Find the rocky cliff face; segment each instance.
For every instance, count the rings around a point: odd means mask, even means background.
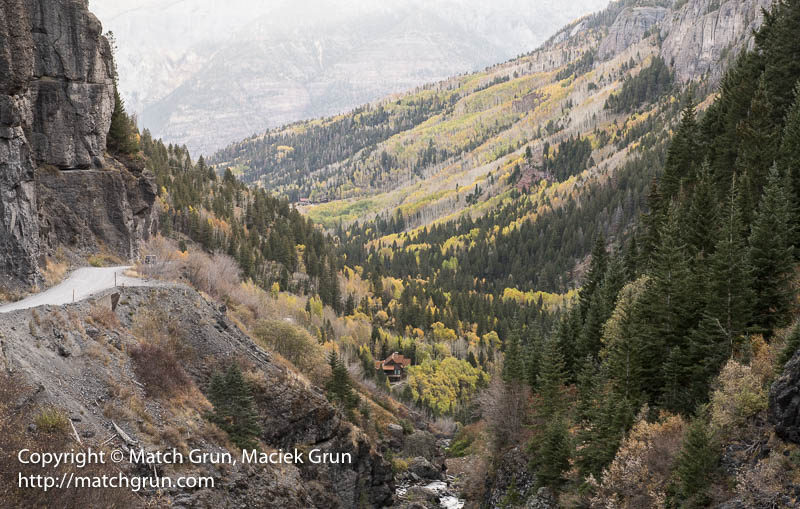
[[[724,2],[717,0],[690,0],[687,4],[667,18],[663,24],[661,33],[663,42],[661,55],[673,68],[679,81],[693,80],[709,73],[712,81],[718,81],[722,74],[730,57],[736,57],[745,47],[749,47],[753,44],[752,33],[763,21],[762,9],[768,9],[773,2],[769,0],[731,0]]]
[[[640,41],[645,34],[653,27],[661,23],[669,13],[668,9],[656,7],[637,7],[623,10],[609,29],[608,33],[601,43],[598,49],[598,58],[606,59],[621,53],[630,46]]]
[[[113,61],[108,41],[103,37],[101,24],[88,10],[86,0],[0,0],[0,272],[3,286],[31,285],[39,281],[39,258],[59,243],[75,248],[95,248],[100,242],[126,258],[135,254],[138,240],[150,226],[149,213],[154,196],[149,178],[139,168],[128,169],[105,157],[106,138],[114,105]],[[98,195],[118,213],[109,214],[90,206]],[[63,232],[55,229],[82,231],[81,235],[65,238]],[[131,208],[132,202],[138,204],[138,211]]]
[[[785,367],[783,373],[773,384],[770,391],[769,406],[770,420],[775,426],[776,434],[784,440],[800,444],[800,351],[798,351]]]
[[[698,79],[706,75],[711,82],[718,82],[730,60],[746,48],[751,48],[753,43],[752,33],[763,21],[762,8],[768,9],[773,0],[689,0],[677,9],[670,9],[663,7],[633,7],[622,10],[608,30],[598,49],[598,57],[602,60],[613,58],[637,43],[648,33],[659,33],[661,40],[661,56],[674,71],[677,79],[682,82]]]

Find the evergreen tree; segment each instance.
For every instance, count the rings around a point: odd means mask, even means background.
[[[764,81],[773,106],[772,113],[773,125],[780,126],[784,120],[785,111],[788,111],[794,99],[793,90],[800,76],[800,46],[797,41],[797,26],[800,26],[800,3],[796,0],[779,0],[770,12],[765,12],[765,18],[762,26],[756,34],[756,42],[760,51],[759,55],[764,61]]]
[[[704,418],[698,417],[692,421],[684,438],[683,446],[678,458],[674,473],[675,478],[674,493],[674,507],[705,507],[709,501],[707,490],[710,485],[719,460],[719,454],[713,440],[711,432]]]
[[[748,185],[742,188],[742,192],[749,194],[748,202],[755,204],[762,192],[768,173],[776,158],[779,138],[771,119],[772,110],[766,89],[763,75],[751,101],[749,115],[739,124],[737,137],[738,153],[735,168],[738,174],[747,175],[747,179],[742,182]],[[750,218],[750,210],[743,210],[745,217]]]
[[[671,350],[684,344],[688,332],[696,322],[695,314],[701,311],[694,300],[697,296],[688,294],[687,290],[693,287],[687,259],[686,247],[681,240],[681,230],[678,220],[676,207],[672,206],[661,236],[661,243],[654,254],[650,275],[651,279],[642,298],[641,313],[637,319],[642,326],[643,343],[646,347],[642,360],[642,384],[651,395],[650,402],[656,402],[653,398],[665,387],[664,372],[660,368],[669,357]]]
[[[696,111],[693,99],[690,95],[687,106],[683,110],[680,123],[671,143],[668,151],[660,186],[661,195],[667,200],[676,196],[684,179],[691,177],[700,152],[699,133],[696,117]]]
[[[563,357],[557,341],[553,338],[549,338],[544,341],[541,362],[537,384],[540,402],[537,412],[542,418],[549,419],[563,410],[563,391],[565,380],[565,371]]]
[[[550,487],[556,489],[560,487],[564,481],[563,474],[569,469],[571,450],[570,438],[566,420],[560,415],[547,422],[543,435],[539,440],[538,453],[533,461],[536,468],[537,485]]]
[[[779,168],[783,174],[788,176],[790,184],[788,191],[792,200],[792,224],[800,224],[800,81],[795,88],[795,100],[786,118],[786,122],[778,155]],[[795,245],[800,245],[800,229],[796,229],[793,241]]]
[[[325,385],[329,399],[338,405],[346,414],[350,419],[354,416],[353,412],[358,405],[360,400],[359,396],[353,389],[352,382],[346,367],[334,349],[330,354],[328,359],[331,372],[331,376]]]
[[[646,280],[640,280],[626,286],[620,293],[620,297],[612,315],[607,323],[603,340],[604,348],[601,353],[604,370],[608,381],[619,400],[624,401],[631,407],[638,407],[642,402],[642,395],[647,390],[646,379],[647,367],[645,363],[648,347],[644,337],[641,333],[641,324],[637,321],[640,305],[639,301],[646,290]]]
[[[521,334],[519,330],[512,330],[504,356],[502,376],[505,383],[521,383],[525,381],[525,371],[524,358],[520,342],[520,336]]]
[[[594,475],[597,479],[601,474],[602,469],[612,461],[623,437],[632,424],[635,416],[635,408],[630,406],[630,401],[623,400],[609,384],[598,386],[596,403],[592,408],[588,419],[578,434],[578,439],[580,446],[576,454],[576,463],[582,476]]]
[[[800,321],[793,326],[793,327],[788,337],[785,345],[777,361],[778,370],[782,370],[786,363],[790,361],[794,355],[800,352]]]
[[[793,272],[794,248],[792,243],[793,231],[790,215],[790,201],[784,186],[784,181],[775,165],[771,171],[754,220],[749,241],[749,261],[753,271],[754,304],[753,309],[754,324],[761,330],[768,333],[787,323],[792,304],[793,296],[792,282]]]
[[[597,289],[600,285],[605,274],[608,262],[608,254],[606,249],[605,240],[602,234],[598,234],[595,241],[591,254],[591,262],[579,294],[579,306],[581,319],[585,319],[593,297]]]
[[[115,83],[114,92],[114,108],[112,114],[110,128],[107,137],[107,149],[113,153],[129,155],[139,151],[139,145],[137,137],[136,127],[133,121],[126,113],[123,100],[118,92],[118,88]]]
[[[257,443],[257,438],[261,431],[258,421],[258,415],[254,407],[252,393],[249,385],[245,380],[237,363],[232,363],[223,374],[218,372],[213,375],[209,389],[209,398],[214,408],[208,419],[227,432],[233,442],[241,448],[245,449],[255,447]]]
[[[704,163],[699,171],[697,181],[692,190],[691,198],[688,202],[688,210],[684,217],[683,226],[686,233],[685,238],[688,254],[693,257],[695,263],[702,263],[713,251],[715,212],[714,195],[711,185],[710,169],[708,164]]]
[[[716,323],[717,328],[721,329],[729,346],[725,350],[728,354],[732,353],[734,339],[743,333],[750,319],[751,301],[751,269],[748,262],[747,252],[743,233],[744,229],[737,200],[738,186],[734,177],[726,202],[721,209],[717,219],[719,229],[714,251],[709,260],[708,268],[709,276],[705,315]]]

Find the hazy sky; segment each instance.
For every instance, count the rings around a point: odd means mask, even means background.
[[[537,18],[540,23],[552,23],[552,33],[559,29],[564,19],[573,19],[606,6],[609,0],[90,0],[90,7],[100,18],[106,28],[116,31],[127,31],[139,35],[138,41],[158,45],[168,41],[175,49],[188,48],[199,42],[229,37],[233,32],[262,17],[271,20],[271,28],[289,33],[293,30],[323,25],[337,24],[359,19],[371,13],[392,11],[419,6],[452,19],[454,24],[480,27],[497,20],[518,18],[521,25],[531,25],[531,20]],[[541,43],[541,34],[532,32],[527,44]],[[535,48],[525,47],[519,51],[527,51]]]

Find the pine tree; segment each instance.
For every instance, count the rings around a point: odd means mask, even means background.
[[[642,386],[647,387],[652,397],[664,387],[664,373],[660,368],[668,358],[670,350],[684,344],[688,332],[696,323],[700,311],[695,300],[698,296],[689,294],[686,290],[693,287],[686,249],[681,239],[681,231],[677,216],[677,208],[672,206],[661,235],[661,243],[654,254],[650,273],[651,279],[641,300],[641,312],[636,320],[642,325],[641,332],[646,349],[642,354]]]
[[[582,361],[580,370],[577,375],[576,385],[577,393],[577,400],[575,408],[575,418],[577,423],[587,423],[593,414],[593,411],[598,399],[598,392],[603,383],[598,365],[591,357],[587,357]]]
[[[512,330],[504,356],[502,376],[505,383],[521,383],[525,381],[525,371],[524,358],[520,342],[520,330]]]
[[[793,298],[792,279],[793,271],[794,248],[792,243],[793,231],[790,215],[790,201],[784,186],[784,181],[775,165],[771,169],[754,221],[749,241],[749,262],[753,269],[754,309],[753,316],[754,324],[766,333],[786,324],[788,320]]]
[[[684,438],[682,449],[678,457],[674,473],[675,479],[674,489],[676,506],[683,507],[705,507],[709,500],[707,491],[712,481],[719,459],[719,453],[714,443],[713,438],[704,417],[700,416],[692,421]]]
[[[560,415],[548,421],[542,437],[538,441],[539,445],[534,464],[536,468],[537,485],[550,487],[556,489],[562,485],[564,481],[563,473],[569,469],[569,462],[572,450],[570,442],[570,438],[566,420]]]
[[[749,194],[751,202],[755,203],[761,194],[771,167],[776,159],[779,138],[771,119],[772,110],[766,89],[763,75],[751,101],[749,113],[737,128],[738,154],[735,167],[738,174],[747,175],[747,187],[742,187],[742,192]],[[746,217],[750,211],[744,210]]]
[[[605,240],[602,234],[598,234],[595,240],[591,254],[591,261],[581,289],[579,292],[579,306],[581,319],[585,319],[593,298],[595,292],[600,285],[605,274],[608,262],[608,254],[606,249]]]
[[[744,229],[737,200],[738,188],[735,177],[730,187],[729,196],[721,209],[717,219],[720,228],[716,235],[715,249],[709,260],[708,266],[709,278],[707,287],[709,294],[706,300],[705,316],[716,322],[717,327],[722,330],[728,343],[726,350],[727,354],[732,353],[734,339],[743,333],[750,318],[751,302],[751,269],[749,265],[743,233]]]
[[[785,345],[777,362],[778,369],[782,370],[786,363],[790,361],[794,355],[800,352],[800,322],[797,322],[792,329],[788,337]]]
[[[548,419],[560,413],[563,408],[563,391],[565,380],[565,371],[563,357],[557,341],[553,338],[549,338],[544,341],[537,386],[540,399],[540,403],[536,413],[543,418]]]
[[[696,119],[696,111],[692,96],[690,96],[687,104],[683,111],[680,123],[671,143],[668,151],[660,186],[661,195],[667,200],[677,195],[683,180],[692,176],[700,152],[698,127]]]
[[[800,76],[800,48],[797,43],[797,26],[800,26],[800,3],[796,0],[782,0],[775,3],[774,9],[770,12],[765,13],[765,17],[762,27],[756,34],[756,42],[760,51],[757,55],[765,61],[764,70],[764,81],[773,106],[772,115],[772,121],[777,126],[782,125],[785,113],[790,107],[794,99],[793,90]]]
[[[245,380],[239,367],[236,363],[232,363],[224,373],[215,373],[212,378],[209,389],[209,399],[215,408],[208,418],[227,432],[233,442],[242,449],[255,447],[257,436],[262,432],[258,423],[258,415],[254,407],[252,393],[249,385]]]
[[[646,381],[647,367],[645,362],[648,346],[640,330],[642,325],[637,322],[639,301],[646,290],[646,280],[639,280],[628,285],[621,291],[618,303],[606,325],[603,339],[604,347],[601,353],[605,373],[608,381],[620,400],[628,402],[630,407],[638,407],[642,401],[642,395],[647,388]]]
[[[606,267],[606,271],[599,286],[595,291],[583,324],[583,328],[579,337],[577,354],[582,358],[588,356],[597,357],[602,345],[601,340],[605,323],[611,315],[618,295],[625,283],[625,272],[620,255],[616,254],[609,257]]]
[[[339,357],[336,351],[331,351],[328,361],[331,371],[331,378],[327,381],[325,385],[329,399],[339,405],[350,419],[354,416],[353,411],[357,407],[360,400],[359,396],[353,389],[352,382],[346,367]]]
[[[695,263],[702,263],[713,251],[715,211],[714,196],[711,185],[710,169],[708,164],[704,163],[699,171],[697,181],[692,190],[691,198],[688,202],[688,207],[683,224],[686,233],[685,238],[688,254],[694,258]]]
[[[115,84],[114,96],[115,100],[114,109],[112,113],[110,128],[107,137],[107,148],[113,153],[129,155],[139,151],[139,144],[137,139],[136,128],[132,120],[126,113],[123,100],[120,95]]]
[[[624,400],[611,388],[610,384],[597,386],[597,401],[591,410],[589,418],[577,435],[580,446],[576,454],[576,463],[582,476],[594,475],[596,478],[600,476],[602,469],[612,461],[623,437],[632,424],[635,416],[635,409],[630,406],[630,402]]]
[[[792,224],[800,224],[800,81],[795,88],[795,100],[787,116],[778,156],[779,168],[783,174],[788,176],[790,183],[790,196],[792,200]],[[796,229],[793,241],[795,245],[800,245],[800,229]]]

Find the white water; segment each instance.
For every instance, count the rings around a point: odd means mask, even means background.
[[[419,486],[434,493],[438,496],[440,508],[447,509],[462,509],[465,504],[464,500],[458,498],[451,492],[448,483],[441,481],[435,481],[422,484],[427,481],[420,481],[420,483],[408,484],[401,484],[396,490],[396,495],[400,497],[404,497],[410,487],[415,486]]]

